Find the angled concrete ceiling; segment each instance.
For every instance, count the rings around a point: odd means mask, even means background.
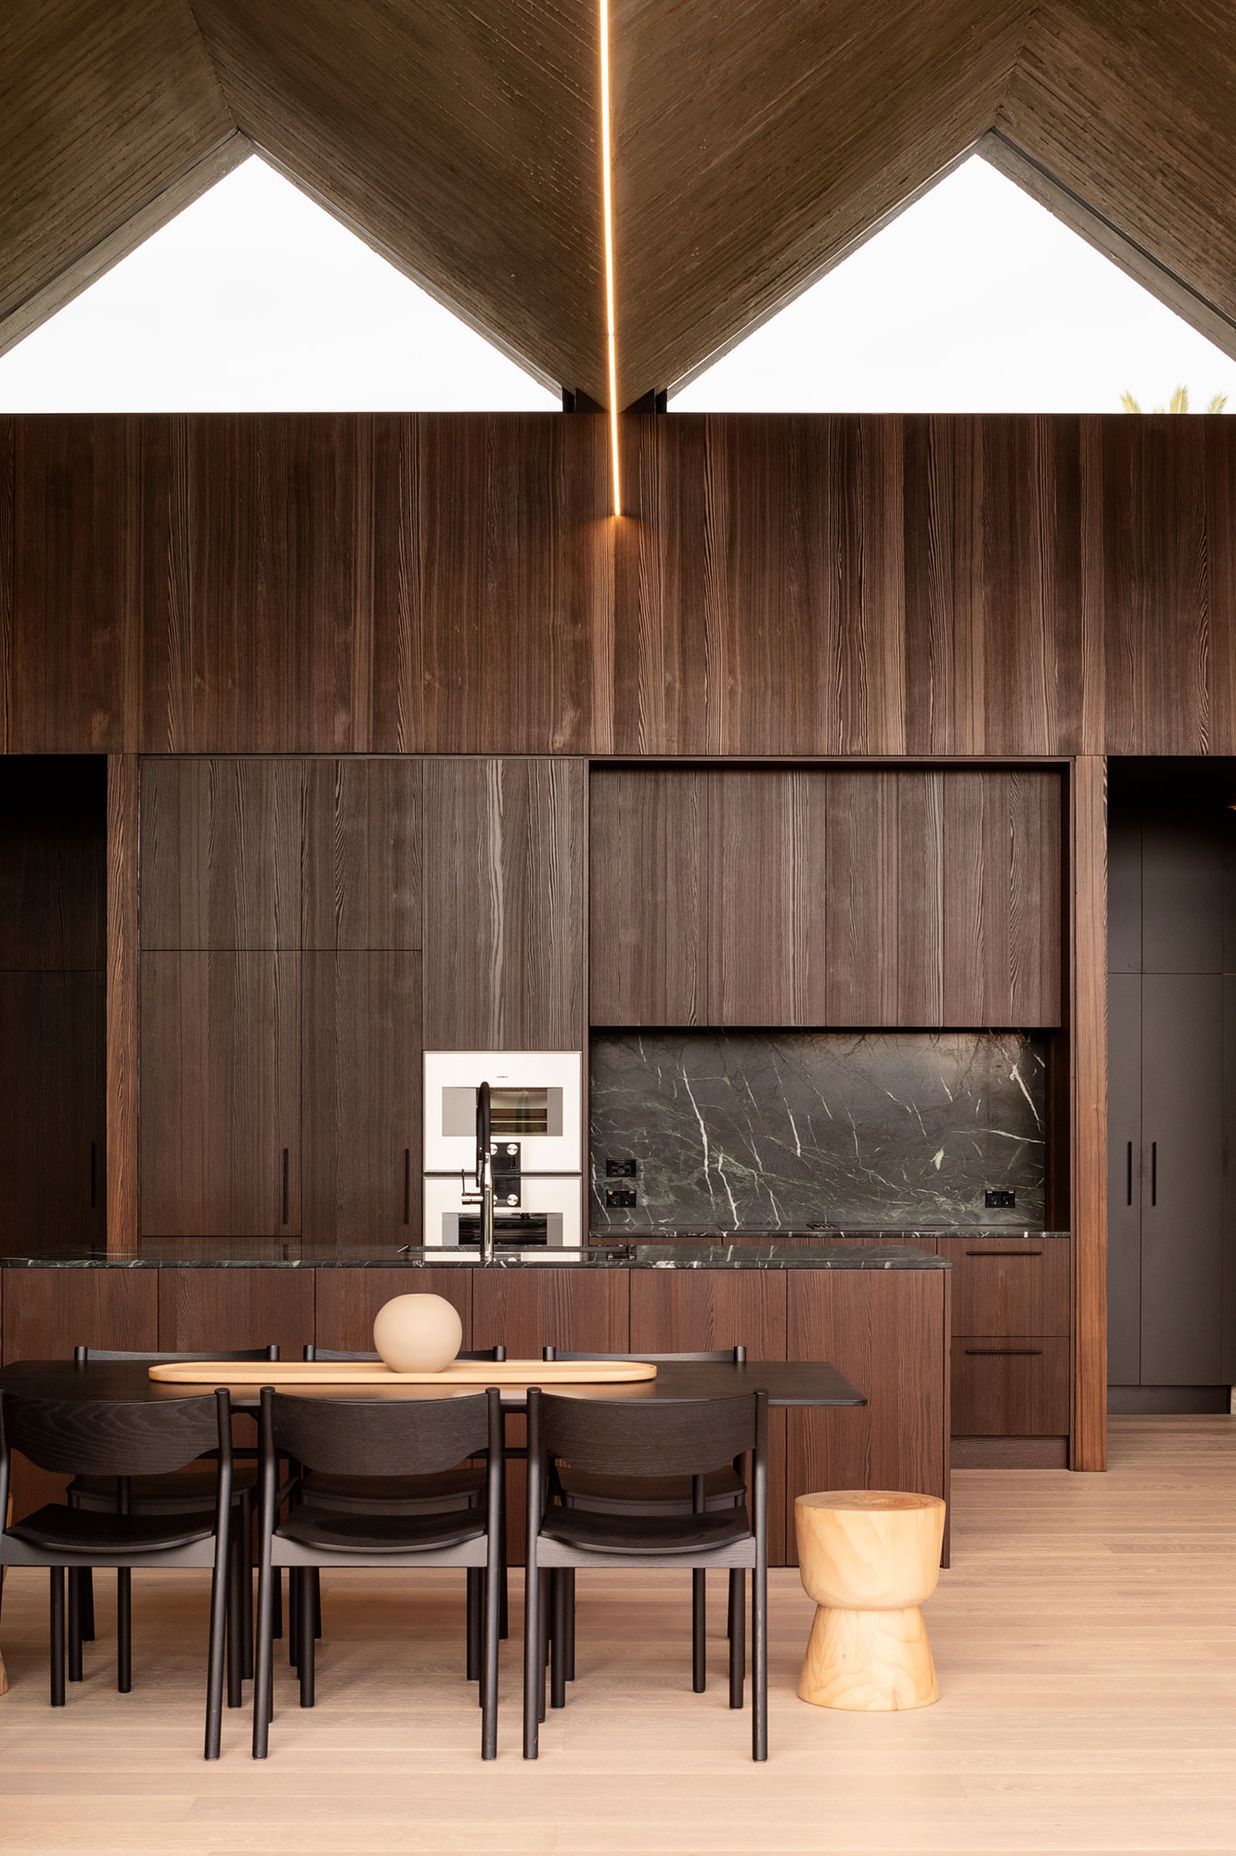
[[[1236,353],[1236,13],[1230,0],[663,0],[611,0],[620,404],[686,377],[780,307],[976,145],[1225,347]],[[595,0],[94,0],[6,0],[0,35],[0,347],[9,346],[255,148],[399,266],[542,377],[607,398],[602,286]]]

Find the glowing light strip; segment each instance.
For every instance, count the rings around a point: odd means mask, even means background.
[[[619,451],[619,415],[617,392],[614,232],[612,178],[609,27],[609,0],[599,0],[600,54],[600,88],[603,234],[606,308],[606,328],[612,480],[612,514],[619,517],[622,512],[620,456]]]

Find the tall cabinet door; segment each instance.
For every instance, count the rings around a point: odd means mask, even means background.
[[[303,955],[303,1236],[327,1242],[401,1244],[415,1241],[420,1231],[421,1112],[420,956],[412,952],[308,952]]]
[[[164,1237],[291,1236],[299,1231],[300,1151],[300,956],[295,954],[146,952],[141,956],[141,1222],[143,1235]]]
[[[1222,1181],[1223,1129],[1223,982],[1220,974],[1144,974],[1142,981],[1142,1253],[1141,1376],[1143,1385],[1208,1385],[1221,1383]]]
[[[441,757],[424,763],[424,1042],[430,1049],[580,1049],[585,1033],[584,979],[585,949],[584,859],[586,775],[583,761],[533,758]]]
[[[1108,1380],[1112,1385],[1135,1386],[1141,1383],[1142,1201],[1141,1063],[1142,1059],[1141,976],[1135,972],[1113,972],[1108,980],[1108,1134],[1109,1156],[1108,1231]]]

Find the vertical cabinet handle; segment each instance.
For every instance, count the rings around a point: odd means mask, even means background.
[[[1157,1205],[1157,1140],[1151,1143],[1151,1203],[1152,1207]]]
[[[1131,1140],[1127,1142],[1126,1155],[1126,1206],[1132,1206],[1133,1202],[1133,1144]]]
[[[281,1223],[286,1226],[289,1220],[289,1180],[290,1176],[289,1157],[289,1149],[286,1145],[282,1150],[282,1212]]]
[[[403,1151],[403,1222],[406,1227],[410,1223],[411,1193],[410,1148],[405,1147]]]

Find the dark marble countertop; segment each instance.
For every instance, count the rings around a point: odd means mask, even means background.
[[[0,1256],[0,1269],[43,1268],[407,1268],[411,1270],[440,1267],[520,1269],[567,1267],[591,1270],[619,1268],[660,1269],[846,1269],[850,1270],[941,1269],[952,1267],[946,1260],[907,1244],[857,1244],[806,1242],[800,1239],[731,1242],[715,1239],[690,1242],[681,1238],[671,1243],[619,1242],[596,1243],[580,1251],[500,1253],[491,1265],[481,1265],[475,1254],[411,1247],[362,1253],[277,1244],[247,1246],[244,1256],[191,1241],[144,1247],[138,1255],[110,1255],[77,1251],[49,1252],[36,1256]]]

